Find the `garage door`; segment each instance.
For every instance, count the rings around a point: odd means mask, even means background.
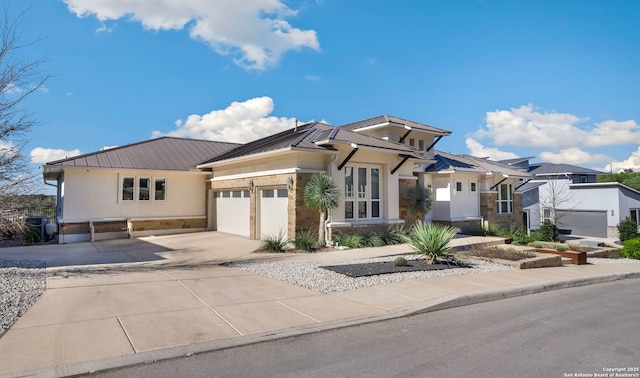
[[[288,228],[288,189],[269,189],[260,191],[259,235],[262,237],[266,235],[278,235],[283,232],[286,237]]]
[[[573,235],[600,237],[607,237],[607,211],[558,210],[557,209],[558,219],[558,227],[561,229],[570,229]]]
[[[216,205],[216,226],[217,231],[243,236],[249,237],[250,231],[250,191],[221,191],[215,193]]]

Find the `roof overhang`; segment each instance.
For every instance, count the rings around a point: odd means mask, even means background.
[[[201,169],[212,168],[218,166],[227,165],[227,164],[267,158],[275,155],[282,154],[286,154],[298,152],[304,152],[324,154],[335,154],[338,152],[327,149],[313,149],[297,147],[288,147],[249,155],[244,155],[239,157],[221,160],[209,163],[201,164],[195,167]]]

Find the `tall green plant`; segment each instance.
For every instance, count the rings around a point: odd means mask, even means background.
[[[638,226],[634,220],[629,217],[627,217],[618,223],[617,228],[619,233],[620,241],[624,242],[627,240],[633,239],[638,237]]]
[[[418,221],[413,227],[409,242],[410,246],[418,253],[424,255],[428,263],[432,264],[439,258],[447,259],[452,257],[451,253],[451,242],[456,235],[457,229],[449,226],[442,226],[435,224]]]
[[[340,195],[339,191],[332,178],[324,172],[321,172],[313,175],[307,185],[305,186],[303,195],[305,205],[311,209],[319,212],[320,216],[320,221],[318,233],[318,242],[319,246],[326,246],[326,225],[327,211],[337,207]]]
[[[424,217],[431,209],[432,202],[430,189],[426,188],[419,183],[414,186],[409,187],[405,192],[404,203],[409,213],[415,216],[418,220],[422,221]]]

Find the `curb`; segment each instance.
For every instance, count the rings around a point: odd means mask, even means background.
[[[640,279],[640,272],[628,272],[597,275],[584,278],[572,278],[541,283],[518,285],[502,289],[488,289],[465,294],[453,294],[429,301],[417,306],[383,315],[360,318],[344,321],[338,321],[315,325],[226,339],[196,343],[118,357],[108,358],[4,375],[0,378],[31,377],[40,377],[44,378],[65,377],[87,374],[132,366],[185,357],[203,353],[210,352],[315,333],[421,314],[480,303],[550,291],[628,279]]]

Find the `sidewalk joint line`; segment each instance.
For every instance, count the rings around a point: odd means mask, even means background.
[[[186,290],[202,304],[210,310],[230,327],[240,336],[244,336],[243,333],[232,324],[224,317],[203,300],[190,289],[182,282],[178,279],[165,272],[159,272],[166,275],[174,280],[179,284]]]
[[[120,317],[117,316],[116,318],[124,333],[126,337],[134,352],[134,353],[138,353],[137,349],[136,349],[130,336],[123,324],[120,318]]]
[[[322,323],[321,321],[315,318],[296,309],[283,303],[278,300],[275,302],[287,308],[304,316],[309,318],[318,323]]]

